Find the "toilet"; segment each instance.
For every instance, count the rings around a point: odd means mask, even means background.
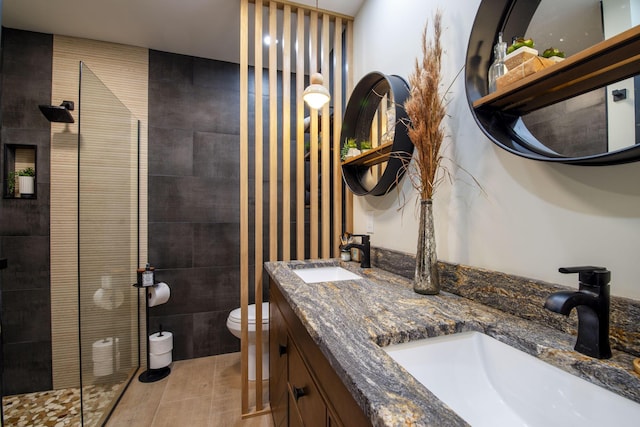
[[[252,304],[248,306],[248,333],[249,337],[248,350],[248,378],[253,382],[256,378],[256,348],[255,341],[256,305]],[[262,379],[269,379],[269,302],[262,302]],[[241,307],[231,311],[227,320],[227,327],[234,336],[241,338]]]

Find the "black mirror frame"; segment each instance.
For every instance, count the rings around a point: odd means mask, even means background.
[[[629,163],[640,160],[640,144],[635,144],[623,149],[611,152],[581,157],[567,157],[553,151],[546,147],[528,132],[520,117],[499,112],[472,107],[474,102],[488,93],[487,73],[492,60],[493,46],[497,39],[500,31],[506,34],[524,34],[541,0],[482,0],[473,25],[468,45],[465,65],[465,84],[468,103],[473,117],[480,128],[491,141],[506,151],[525,158],[542,161],[589,166],[599,166]]]
[[[342,172],[345,183],[354,194],[360,196],[365,195],[382,196],[386,194],[400,182],[407,168],[408,163],[411,159],[414,147],[408,136],[406,124],[409,120],[404,108],[404,103],[410,94],[409,84],[401,77],[396,75],[388,75],[378,72],[371,72],[363,77],[358,83],[351,94],[345,112],[340,136],[341,149],[347,139],[352,138],[358,140],[367,139],[370,131],[372,122],[382,98],[386,94],[392,99],[395,110],[396,123],[392,148],[384,172],[373,189],[367,189],[364,184],[364,177],[370,167],[361,165],[342,165]]]

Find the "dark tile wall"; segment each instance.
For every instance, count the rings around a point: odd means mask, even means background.
[[[168,303],[150,309],[150,331],[157,331],[160,325],[174,333],[174,359],[178,360],[239,351],[239,341],[225,327],[229,311],[240,306],[239,275],[239,132],[239,65],[155,51],[150,51],[149,62],[149,262],[157,268],[156,279],[168,283],[171,288],[171,298]]]
[[[607,132],[606,89],[602,88],[592,91],[582,95],[539,110],[533,112],[523,117],[523,120],[532,134],[549,148],[559,153],[569,156],[585,156],[602,153],[608,151]]]
[[[49,103],[51,99],[53,37],[49,35],[2,28],[2,119],[0,137],[2,144],[37,144],[37,199],[0,199],[0,257],[8,259],[8,268],[2,271],[0,281],[3,352],[3,391],[6,395],[52,389],[51,319],[50,314],[49,201],[50,165],[50,124],[38,110],[38,104]],[[0,156],[5,155],[2,147]]]

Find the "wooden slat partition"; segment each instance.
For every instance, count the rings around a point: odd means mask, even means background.
[[[280,0],[241,0],[240,109],[240,177],[240,255],[242,335],[242,418],[263,414],[268,408],[262,397],[263,389],[261,347],[262,334],[256,333],[256,380],[252,387],[248,379],[248,323],[246,319],[252,286],[258,303],[263,295],[263,261],[336,257],[338,253],[339,236],[344,231],[343,200],[347,193],[343,189],[340,164],[340,132],[344,101],[353,85],[345,71],[352,55],[343,51],[345,33],[352,35],[352,18]],[[320,72],[332,97],[331,103],[320,110],[310,110],[303,102],[302,95],[310,74]],[[253,161],[254,169],[253,216],[250,211],[249,158]],[[254,70],[255,102],[249,103],[249,72]],[[250,284],[249,259],[250,244],[254,249],[254,281]],[[256,331],[262,330],[262,305],[256,304]],[[263,46],[263,37],[267,33],[272,41],[267,48]],[[264,88],[263,76],[268,73],[268,88]],[[266,231],[270,242],[263,242]],[[249,235],[252,220],[254,233]],[[269,194],[262,194],[265,185]],[[268,105],[268,111],[263,111],[263,105]],[[265,161],[269,162],[266,176]]]

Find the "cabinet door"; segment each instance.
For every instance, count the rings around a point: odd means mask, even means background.
[[[290,426],[302,425],[308,427],[326,427],[326,406],[320,393],[305,365],[295,345],[290,345],[288,349],[289,366],[288,379],[289,377],[288,386],[290,410]]]
[[[270,305],[270,327],[269,332],[270,354],[269,358],[270,364],[270,373],[269,390],[272,415],[275,427],[286,427],[288,424],[288,404],[287,381],[287,362],[288,358],[287,354],[288,338],[285,321],[277,304],[272,301]]]

